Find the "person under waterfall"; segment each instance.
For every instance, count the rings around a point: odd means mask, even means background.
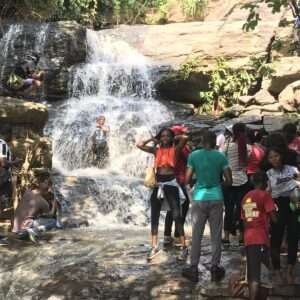
[[[105,116],[101,115],[96,119],[96,129],[92,137],[92,139],[93,145],[92,143],[93,158],[94,164],[99,167],[104,167],[107,163],[109,155],[108,139],[110,130],[109,126],[105,125],[105,120],[106,122]]]
[[[186,246],[182,220],[181,211],[181,199],[186,199],[177,181],[176,182],[175,166],[179,156],[187,142],[188,137],[185,135],[176,136],[176,144],[175,141],[175,134],[170,128],[164,128],[159,132],[157,136],[137,144],[137,147],[141,150],[153,154],[155,158],[156,179],[157,183],[152,192],[150,200],[151,210],[151,249],[147,258],[150,262],[160,251],[158,244],[158,230],[160,213],[164,204],[167,204],[168,208],[172,212],[172,216],[176,226],[181,244],[181,253],[177,259],[180,260],[186,260],[188,253],[188,249]],[[155,145],[147,145],[152,142]]]
[[[10,74],[6,84],[9,90],[16,92],[29,92],[40,87],[44,78],[44,71],[38,70],[37,66],[40,58],[38,54],[35,53],[31,55],[26,55],[25,59],[17,64],[14,71]]]

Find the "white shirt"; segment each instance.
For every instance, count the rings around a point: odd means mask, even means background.
[[[5,141],[1,139],[0,140],[0,159],[6,158],[9,162],[11,159],[11,153],[9,147]]]
[[[280,170],[271,169],[267,171],[267,173],[269,180],[269,185],[271,189],[272,197],[273,198],[275,199],[282,196],[283,197],[289,196],[290,192],[298,186],[297,182],[294,178],[295,175],[299,173],[296,167],[288,165],[284,165],[282,169]]]

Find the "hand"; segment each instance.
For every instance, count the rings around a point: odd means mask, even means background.
[[[159,140],[154,137],[152,137],[151,141],[154,142],[155,145],[159,144]]]

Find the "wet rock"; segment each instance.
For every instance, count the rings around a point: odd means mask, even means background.
[[[242,114],[245,109],[242,105],[236,104],[232,106],[226,110],[225,111],[223,114],[224,117],[234,118],[237,117]]]
[[[281,130],[284,125],[291,122],[295,122],[297,119],[298,118],[294,118],[285,116],[276,116],[270,115],[272,116],[265,116],[263,119],[263,124],[265,129],[269,132],[271,132]]]

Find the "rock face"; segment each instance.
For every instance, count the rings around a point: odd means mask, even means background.
[[[68,81],[70,72],[72,67],[85,61],[87,53],[86,38],[86,29],[75,22],[56,22],[58,23],[36,24],[5,24],[3,33],[0,36],[0,45],[3,50],[0,54],[0,61],[2,62],[0,68],[1,79],[0,94],[7,94],[8,92],[4,84],[8,76],[14,69],[17,63],[25,59],[28,54],[38,53],[40,57],[38,68],[46,72],[44,83],[41,89],[31,94],[34,99],[42,98],[48,100],[56,100],[65,99],[68,94]],[[25,93],[18,93],[22,96]]]
[[[284,108],[288,111],[291,112],[298,111],[300,107],[300,80],[298,80],[288,85],[279,95],[279,101]]]
[[[242,27],[246,19],[248,12],[241,9],[241,3],[245,3],[245,1],[232,1],[230,8],[226,6],[227,16],[222,16],[222,20],[217,20],[218,16],[209,15],[205,22],[198,22],[149,26],[145,25],[137,26],[122,26],[118,29],[108,30],[108,32],[126,41],[135,47],[153,63],[159,65],[170,65],[174,71],[168,72],[167,76],[157,83],[157,89],[161,97],[166,99],[195,104],[199,105],[201,103],[199,95],[200,91],[207,90],[209,77],[205,74],[215,68],[216,58],[224,58],[232,68],[239,68],[247,66],[250,56],[267,56],[269,47],[274,36],[274,32],[278,25],[281,17],[280,14],[272,14],[270,9],[266,6],[262,6],[260,13],[265,16],[259,24],[256,30],[251,32],[243,32]],[[179,75],[176,71],[180,65],[188,60],[193,60],[195,59],[199,68],[186,79]]]
[[[250,32],[243,32],[242,27],[246,19],[248,12],[241,9],[241,3],[246,1],[235,1],[225,20],[213,21],[182,23],[150,26],[146,25],[136,26],[120,26],[120,28],[109,30],[113,35],[118,36],[134,46],[143,54],[151,59],[154,63],[173,66],[175,68],[182,63],[192,54],[196,55],[204,66],[214,64],[216,57],[223,57],[229,60],[230,64],[234,67],[238,67],[243,66],[248,63],[250,55],[264,55],[276,28],[280,20],[281,15],[271,13],[270,9],[265,6],[260,10],[264,15],[264,19],[259,24],[257,30]]]
[[[21,188],[26,186],[33,182],[40,173],[48,172],[52,165],[52,149],[51,141],[47,138],[43,136],[43,129],[48,119],[48,111],[46,105],[21,100],[9,97],[0,97],[0,138],[4,139],[10,146],[13,156],[23,159],[19,174],[19,183],[18,187]]]

